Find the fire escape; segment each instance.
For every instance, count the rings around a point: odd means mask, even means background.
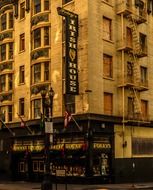
[[[122,71],[120,77],[119,88],[123,89],[122,90],[123,102],[123,122],[130,122],[128,121],[137,122],[148,122],[148,116],[142,108],[141,99],[141,93],[148,90],[148,85],[147,80],[142,80],[142,77],[140,61],[141,58],[147,56],[146,43],[145,45],[146,37],[144,34],[138,32],[138,26],[146,22],[146,7],[144,2],[140,0],[140,5],[135,6],[132,4],[132,0],[121,0],[117,7],[117,13],[120,17],[121,23],[121,30],[122,32],[121,37],[118,41],[117,46],[118,51],[121,52],[121,63]],[[128,97],[130,97],[131,102],[128,102]],[[131,35],[131,40],[130,38]]]

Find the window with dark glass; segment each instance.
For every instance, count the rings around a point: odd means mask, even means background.
[[[68,112],[73,113],[75,113],[75,96],[66,94],[65,97],[65,102],[66,110],[68,110]]]
[[[12,121],[12,115],[13,113],[12,112],[13,108],[12,110],[12,105],[9,105],[8,108],[8,120],[9,122]]]
[[[1,92],[5,91],[6,83],[6,75],[1,75],[0,78],[0,92]]]
[[[12,74],[8,74],[8,90],[12,90],[13,86]]]
[[[41,0],[34,0],[34,14],[36,14],[40,12],[41,12]]]
[[[34,31],[34,48],[37,48],[41,46],[41,29],[40,28],[35,30]]]
[[[139,34],[140,38],[140,46],[142,51],[146,53],[147,49],[147,36],[145,34],[141,33]]]
[[[63,4],[65,4],[72,1],[73,0],[63,0]]]
[[[6,30],[7,22],[6,23],[7,17],[7,15],[5,14],[1,16],[1,31]]]
[[[112,70],[112,56],[111,56],[104,54],[103,57],[103,73],[104,77],[107,77],[112,78],[113,73]]]
[[[40,99],[36,99],[35,101],[34,99],[34,118],[40,118],[41,114],[41,100]]]
[[[25,102],[24,104],[24,98],[20,98],[19,101],[19,115],[23,116],[24,114],[24,106]]]
[[[39,64],[35,64],[34,67],[34,83],[40,82],[41,80],[41,63],[37,63]]]
[[[49,10],[49,0],[44,0],[44,10]]]
[[[24,83],[25,81],[25,68],[23,64],[21,67],[20,65],[19,72],[20,72],[19,75],[19,83]]]
[[[129,62],[127,62],[127,82],[133,83],[134,81],[133,68],[133,63]]]
[[[6,59],[6,44],[2,44],[0,47],[1,53],[1,61],[7,60]]]
[[[13,18],[13,12],[10,12],[9,15],[9,29],[12,28],[13,28],[13,23],[14,25]]]
[[[25,49],[25,34],[24,33],[20,35],[20,51],[24,51]]]
[[[9,43],[9,59],[13,59],[13,43]]]
[[[134,117],[134,98],[130,97],[128,97],[127,108],[128,113],[126,114],[128,114],[128,118],[131,119],[135,118]]]
[[[49,45],[49,27],[44,27],[44,45]]]
[[[20,5],[20,19],[23,19],[25,16],[25,2],[22,2]]]
[[[140,67],[141,73],[141,84],[146,86],[147,84],[147,68],[142,66]]]
[[[49,79],[49,62],[45,62],[44,65],[44,81],[48,81]]]

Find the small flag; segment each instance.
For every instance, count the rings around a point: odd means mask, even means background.
[[[65,129],[66,128],[71,120],[72,116],[70,112],[66,111],[65,111],[64,124]]]
[[[25,128],[27,129],[30,134],[34,134],[33,133],[30,128],[30,127],[27,126],[26,123],[21,116],[21,114],[20,116],[17,112],[17,114],[21,121],[20,126],[20,127]]]

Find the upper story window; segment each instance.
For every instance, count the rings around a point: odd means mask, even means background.
[[[2,44],[0,47],[0,49],[1,61],[5,61],[6,59],[6,44]]]
[[[23,64],[21,67],[20,65],[19,72],[19,81],[20,85],[22,83],[24,83],[25,77],[25,69]]]
[[[45,62],[44,65],[44,81],[48,81],[49,79],[49,62]]]
[[[130,119],[134,118],[134,98],[130,97],[128,97],[128,101],[127,104],[128,102],[127,108],[127,112],[129,113],[127,113],[129,118],[132,118]]]
[[[141,118],[147,120],[148,118],[148,101],[144,100],[141,100],[141,107],[142,117],[144,118]]]
[[[44,45],[49,45],[49,27],[44,27]]]
[[[6,75],[1,75],[0,78],[0,92],[1,92],[5,91],[6,85]]]
[[[104,96],[104,114],[111,115],[112,115],[113,111],[113,94],[111,93],[106,93],[105,91]]]
[[[12,81],[13,77],[12,74],[8,74],[8,90],[12,90],[13,86],[13,79]]]
[[[8,120],[9,122],[12,121],[13,113],[13,109],[12,105],[9,105],[8,108]]]
[[[41,46],[41,29],[40,28],[35,30],[34,31],[34,48],[37,48]]]
[[[24,116],[24,107],[25,103],[24,102],[24,98],[20,98],[19,101],[19,115]]]
[[[63,4],[65,4],[71,2],[73,0],[63,0]]]
[[[13,18],[13,12],[9,12],[9,29],[12,28],[13,28],[14,21]]]
[[[34,65],[34,83],[40,82],[41,80],[41,63],[38,63]]]
[[[44,11],[49,10],[49,0],[44,0]]]
[[[104,17],[103,18],[103,38],[106,40],[112,40],[112,20],[108,18]]]
[[[41,12],[41,0],[34,0],[34,14],[36,14],[40,12]]]
[[[41,99],[37,99],[33,101],[34,117],[35,118],[40,118],[41,114]]]
[[[70,95],[66,94],[65,97],[65,102],[66,110],[68,110],[68,112],[73,113],[75,113],[75,96]]]
[[[126,41],[127,47],[131,47],[132,49],[132,42],[133,44],[132,39],[132,32],[131,28],[127,27],[126,30]]]
[[[45,46],[48,46],[50,42],[49,27],[47,26],[43,28],[39,28],[33,31],[33,49]]]
[[[7,26],[7,15],[5,14],[1,16],[1,31],[6,30]]]
[[[9,49],[9,53],[8,57],[9,59],[13,59],[13,43],[9,43],[8,45]]]
[[[22,2],[20,5],[20,19],[23,19],[25,16],[25,2]]]
[[[146,67],[142,67],[141,65],[140,69],[141,73],[141,84],[143,85],[147,85],[147,68]]]
[[[133,63],[129,62],[127,62],[127,82],[129,82],[133,83],[134,81],[133,82],[134,77],[133,72]]]
[[[13,28],[14,21],[13,18],[13,12],[11,11],[10,13],[10,11],[2,15],[0,21],[1,21],[0,25],[1,27],[1,31]]]
[[[103,57],[103,73],[104,77],[112,78],[113,74],[112,67],[112,56],[111,56],[104,54]]]
[[[25,49],[25,34],[24,33],[20,35],[20,51],[24,51]]]
[[[3,61],[13,59],[13,43],[9,42],[11,43],[4,44],[3,43],[0,47],[0,61]]]

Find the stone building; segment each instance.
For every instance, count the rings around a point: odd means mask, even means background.
[[[44,124],[44,120],[53,119],[53,142],[52,139],[49,146],[50,152],[50,173],[64,178],[61,174],[64,170],[66,176],[70,179],[82,181],[90,178],[94,182],[113,182],[152,181],[153,143],[153,121],[152,100],[153,92],[152,88],[153,54],[152,50],[153,44],[153,0],[135,0],[33,0],[0,0],[0,112],[1,120],[0,143],[0,177],[8,177],[12,176],[16,179],[40,180],[44,172],[45,148]],[[49,97],[50,88],[54,89],[53,108]]]

